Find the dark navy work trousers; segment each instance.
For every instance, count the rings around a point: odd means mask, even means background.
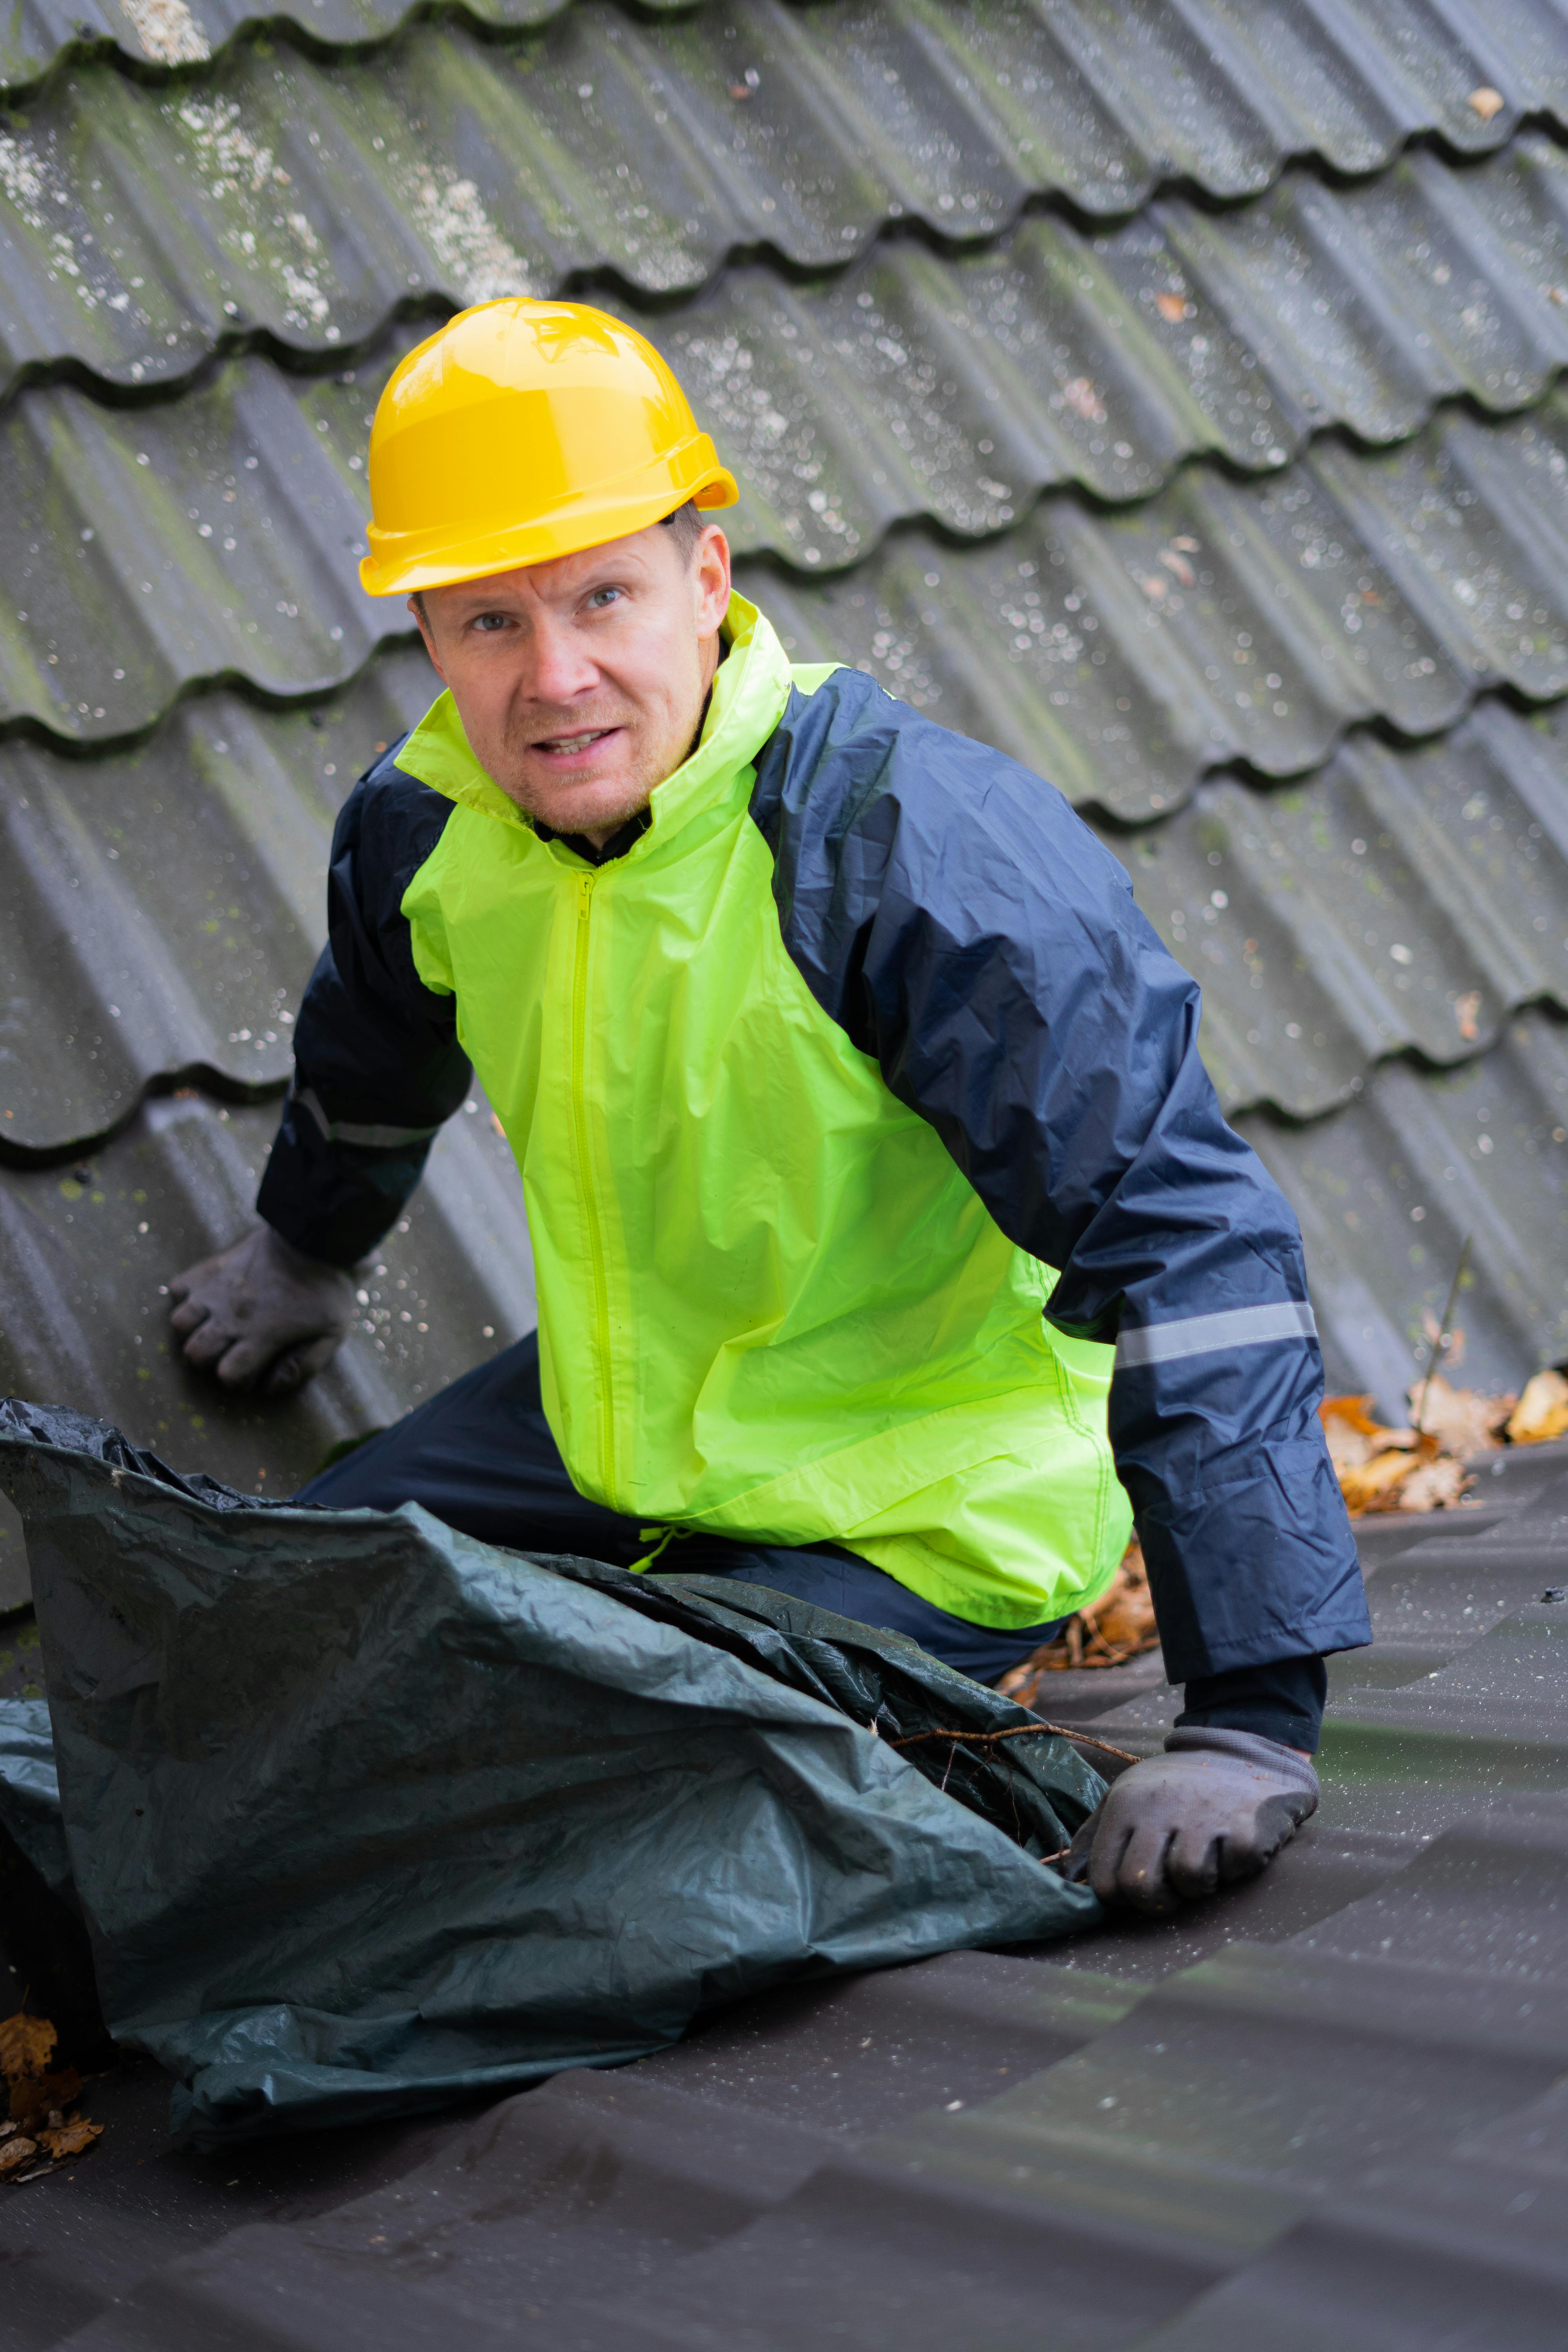
[[[444,1523],[488,1542],[529,1551],[572,1553],[625,1567],[647,1555],[652,1545],[640,1523],[584,1499],[574,1487],[542,1408],[537,1338],[531,1335],[456,1381],[392,1427],[357,1447],[300,1490],[297,1500],[340,1508],[391,1509],[416,1501]],[[907,1634],[932,1655],[983,1683],[992,1683],[1058,1631],[1062,1620],[1005,1632],[970,1623],[925,1601],[869,1563],[834,1545],[792,1549],[700,1533],[670,1542],[658,1559],[659,1572],[725,1576],[771,1588],[868,1625]]]

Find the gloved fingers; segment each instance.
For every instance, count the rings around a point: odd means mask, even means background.
[[[1173,1892],[1185,1902],[1213,1894],[1223,1878],[1245,1877],[1262,1866],[1261,1861],[1250,1860],[1250,1813],[1221,1825],[1210,1819],[1202,1822],[1184,1822],[1175,1827],[1165,1862],[1165,1874]]]
[[[342,1335],[335,1331],[329,1331],[306,1343],[292,1347],[274,1362],[263,1383],[263,1393],[271,1396],[284,1396],[302,1386],[326,1368],[335,1355],[341,1343]]]
[[[222,1344],[198,1361],[215,1372],[221,1385],[231,1390],[247,1390],[255,1387],[289,1336],[286,1330],[262,1334],[250,1329],[239,1335],[230,1325],[224,1332]],[[187,1344],[186,1354],[191,1358],[191,1345]]]
[[[242,1388],[259,1386],[266,1393],[286,1393],[310,1374],[301,1369],[279,1382],[276,1377],[286,1366],[302,1360],[321,1345],[321,1339],[304,1318],[279,1314],[269,1322],[237,1331],[229,1324],[226,1334],[230,1344],[215,1363],[218,1378],[225,1386]],[[336,1339],[327,1334],[325,1361],[335,1349]],[[311,1361],[310,1370],[319,1369],[319,1362]]]
[[[1226,1880],[1243,1878],[1263,1869],[1316,1806],[1306,1798],[1274,1796],[1253,1808],[1244,1822],[1238,1822],[1226,1838],[1220,1874]]]
[[[1151,1916],[1165,1916],[1177,1907],[1177,1899],[1167,1879],[1167,1856],[1174,1832],[1168,1822],[1134,1822],[1114,1843],[1108,1840],[1103,1863],[1097,1844],[1089,1882],[1104,1902],[1120,1902]]]
[[[214,1367],[236,1341],[237,1334],[227,1319],[216,1314],[207,1314],[196,1324],[188,1328],[182,1351],[187,1362],[200,1370]]]
[[[209,1319],[212,1313],[211,1304],[206,1298],[194,1295],[184,1295],[170,1314],[170,1323],[175,1333],[183,1337],[194,1331]]]

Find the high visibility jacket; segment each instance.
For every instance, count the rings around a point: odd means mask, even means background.
[[[1294,1217],[1252,1153],[1226,1128],[1196,1052],[1197,991],[1134,908],[1125,874],[1052,790],[1002,756],[936,727],[848,668],[792,669],[768,622],[737,596],[700,745],[652,796],[650,825],[624,855],[596,868],[535,827],[479,769],[449,695],[362,780],[341,816],[331,864],[331,939],[298,1020],[296,1083],[261,1192],[261,1213],[300,1248],[346,1264],[376,1242],[416,1179],[429,1135],[478,1073],[518,1158],[535,1258],[545,1411],[574,1483],[592,1499],[652,1524],[795,1544],[837,1540],[951,1613],[1002,1628],[1064,1615],[1104,1589],[1138,1508],[1172,1673],[1201,1674],[1368,1639],[1355,1553],[1315,1415],[1321,1379]]]

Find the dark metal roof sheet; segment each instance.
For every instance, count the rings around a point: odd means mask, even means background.
[[[420,650],[390,652],[330,704],[269,712],[233,690],[184,702],[145,743],[87,762],[19,741],[0,752],[0,1162],[55,1159],[117,1129],[147,1089],[199,1081],[235,1099],[278,1091],[289,1075],[293,1011],[323,934],[325,856],[332,816],[363,761],[418,719],[438,687]],[[1266,1103],[1304,1119],[1359,1096],[1375,1066],[1404,1054],[1433,1066],[1473,1062],[1521,1005],[1547,1002],[1568,1013],[1568,750],[1561,706],[1530,719],[1491,703],[1428,747],[1397,750],[1363,730],[1320,772],[1289,791],[1263,791],[1234,775],[1210,782],[1172,820],[1133,833],[1100,828],[1158,930],[1205,984],[1205,1056],[1229,1112]]]
[[[1268,184],[1289,156],[1313,151],[1341,173],[1368,172],[1410,136],[1435,131],[1461,153],[1500,145],[1525,113],[1559,113],[1568,100],[1560,11],[1550,0],[1508,0],[1487,8],[1450,0],[1440,13],[1411,0],[1357,0],[1304,10],[1281,0],[1201,0],[1177,10],[1145,0],[910,0],[894,10],[849,0],[809,9],[760,0],[693,7],[665,0],[624,12],[587,0],[483,0],[461,12],[476,26],[543,28],[518,47],[531,65],[626,84],[624,91],[590,93],[623,138],[684,118],[742,204],[756,156],[800,132],[860,197],[875,187],[883,205],[931,214],[968,234],[994,231],[1031,193],[1060,189],[1089,212],[1128,212],[1166,178],[1188,178],[1218,197],[1250,195]],[[31,88],[56,57],[79,61],[112,44],[142,80],[170,86],[157,68],[206,65],[258,19],[237,0],[95,0],[89,14],[46,0],[25,0],[0,43],[0,87]],[[355,47],[411,23],[407,0],[313,0],[261,26],[289,48]],[[546,114],[545,135],[572,151],[575,109]],[[395,58],[408,37],[374,59]]]
[[[1467,1343],[1451,1378],[1500,1389],[1517,1386],[1536,1364],[1568,1360],[1568,1028],[1542,1010],[1510,1020],[1491,1049],[1443,1072],[1402,1059],[1379,1068],[1352,1105],[1321,1120],[1295,1126],[1258,1112],[1238,1122],[1300,1215],[1329,1372],[1336,1387],[1371,1390],[1394,1412],[1416,1369],[1426,1365],[1467,1236],[1471,1254],[1456,1315]]]
[[[58,75],[0,135],[0,331],[11,372],[74,362],[126,387],[181,380],[223,340],[258,331],[318,356],[362,341],[400,304],[431,292],[462,302],[605,276],[647,297],[694,293],[730,258],[759,250],[799,271],[837,271],[894,224],[954,249],[995,236],[1029,204],[1061,194],[1086,215],[1126,220],[1159,185],[1192,184],[1212,198],[1257,194],[1303,152],[1350,173],[1383,165],[1405,140],[1434,130],[1458,158],[1501,149],[1525,110],[1555,115],[1568,101],[1556,8],[1478,11],[1468,37],[1424,9],[1369,4],[1307,14],[1294,7],[976,5],[795,9],[759,0],[648,22],[587,0],[532,38],[497,43],[452,25],[415,25],[372,58],[322,60],[291,42],[246,41],[208,75],[151,87],[104,62]],[[1476,368],[1489,405],[1559,355],[1558,322],[1542,320],[1537,242],[1561,243],[1552,186],[1483,179],[1471,202],[1418,164],[1378,198],[1299,178],[1250,234],[1183,203],[1110,241],[1101,267],[1136,299],[1194,281],[1188,333],[1146,322],[1148,354],[1176,393],[1213,302],[1220,345],[1247,338],[1246,310],[1314,395],[1376,412]],[[1425,353],[1411,319],[1382,394],[1354,382],[1377,362],[1376,303],[1390,277],[1440,322]],[[1337,322],[1305,356],[1297,349],[1325,289]],[[1075,239],[1060,226],[1040,250],[1070,273]],[[134,0],[149,19],[187,18],[183,0]],[[1071,281],[1035,298],[1061,313]],[[1291,70],[1316,46],[1324,71]]]
[[[0,1392],[81,1405],[113,1418],[179,1468],[202,1466],[247,1491],[290,1493],[314,1472],[330,1444],[388,1423],[533,1326],[531,1276],[516,1168],[480,1097],[438,1137],[421,1192],[360,1279],[364,1295],[354,1332],[331,1370],[285,1405],[228,1400],[185,1369],[166,1322],[169,1276],[228,1243],[247,1224],[278,1117],[277,1102],[230,1108],[188,1089],[150,1100],[125,1132],[84,1158],[33,1170],[0,1169]]]
[[[749,496],[733,526],[737,552],[773,556],[777,584],[757,589],[795,645],[858,660],[905,697],[1044,767],[1071,797],[1134,822],[1178,804],[1203,772],[1242,758],[1264,776],[1295,775],[1321,762],[1348,726],[1375,719],[1413,738],[1453,725],[1478,689],[1503,683],[1537,700],[1568,688],[1568,404],[1555,393],[1523,415],[1492,423],[1447,407],[1415,438],[1370,451],[1325,435],[1292,465],[1249,481],[1210,461],[1190,464],[1156,497],[1103,513],[1072,491],[1046,496],[989,478],[987,436],[953,434],[942,465],[923,482],[899,460],[902,435],[858,412],[815,412],[836,445],[788,470],[816,478],[785,515],[766,491],[785,469],[764,457],[760,495],[743,435],[729,436]],[[0,727],[28,723],[78,743],[112,742],[146,730],[190,687],[237,677],[270,697],[321,696],[352,678],[380,637],[408,626],[396,600],[367,598],[358,586],[368,387],[358,379],[293,379],[255,358],[231,362],[183,400],[143,409],[103,406],[72,387],[32,391],[15,402],[4,422],[11,495],[0,521],[0,559],[20,601],[0,609]],[[992,533],[969,549],[942,542],[922,521],[931,514]],[[871,514],[855,484],[881,475],[880,512]],[[867,562],[854,557],[894,522],[900,526]]]
[[[977,0],[626,10],[532,0],[396,31],[399,8],[334,0],[252,34],[208,0],[132,0],[80,20],[34,5],[8,33],[18,79],[68,45],[57,74],[0,127],[0,313],[8,404],[0,766],[0,1381],[112,1416],[172,1458],[276,1493],[524,1328],[532,1311],[515,1171],[479,1097],[438,1141],[428,1182],[365,1276],[359,1328],[331,1375],[283,1407],[224,1401],[171,1356],[158,1286],[246,1222],[321,912],[321,845],[351,775],[426,703],[430,674],[354,585],[366,412],[386,365],[453,300],[515,285],[590,290],[653,328],[744,474],[743,579],[802,656],[838,656],[1056,780],[1126,859],[1143,904],[1206,986],[1205,1050],[1229,1105],[1301,1213],[1331,1379],[1399,1405],[1470,1235],[1460,1377],[1504,1384],[1568,1350],[1568,857],[1564,178],[1568,20],[1557,0]],[[30,2347],[326,2346],[443,2341],[784,2351],[827,2337],[910,2352],[1039,2336],[1087,2352],[1425,2347],[1447,2333],[1557,2352],[1564,2286],[1557,1915],[1568,1839],[1557,1623],[1568,1448],[1482,1465],[1479,1509],[1361,1527],[1378,1645],[1333,1667],[1321,1815],[1266,1876],[1166,1927],[1122,1922],[1040,1955],[970,1955],[719,2013],[677,2052],[615,2076],[569,2078],[470,2120],[205,2159],[160,2158],[160,2083],[132,2067],[94,2096],[110,2131],[62,2197],[49,2180],[0,2209],[8,2300]],[[1058,1676],[1058,1712],[1139,1753],[1155,1747],[1176,1700],[1152,1659],[1108,1677]],[[99,24],[131,63],[86,57]]]
[[[1034,1953],[964,1954],[721,2009],[671,2052],[608,2074],[571,2074],[470,2117],[198,2158],[160,2156],[157,2081],[132,2065],[96,2093],[108,2134],[65,2198],[6,2200],[3,2221],[28,2343],[100,2352],[205,2352],[216,2327],[237,2351],[328,2346],[352,2323],[389,2352],[456,2336],[478,2347],[536,2341],[587,2352],[691,2346],[784,2352],[823,2340],[907,2352],[1048,2339],[1079,2352],[1255,2352],[1258,2345],[1378,2352],[1464,2337],[1511,2352],[1557,2352],[1568,2267],[1564,2262],[1563,1938],[1553,1931],[1568,1881],[1568,1750],[1553,1701],[1563,1604],[1549,1601],[1568,1528],[1568,1446],[1504,1458],[1482,1507],[1437,1523],[1371,1525],[1363,1548],[1379,1647],[1332,1665],[1321,1812],[1266,1875],[1167,1924],[1122,1922]],[[1165,1686],[1090,1714],[1097,1733],[1141,1753],[1157,1745],[1175,1697]]]

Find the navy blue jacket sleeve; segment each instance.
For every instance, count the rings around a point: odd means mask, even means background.
[[[415,967],[402,900],[409,882],[438,842],[453,804],[395,767],[396,745],[360,780],[339,814],[328,872],[329,940],[308,986],[296,1026],[294,1081],[258,1197],[258,1214],[295,1247],[325,1261],[347,1266],[376,1246],[418,1183],[435,1132],[460,1105],[470,1083],[470,1066],[457,1040],[454,999],[426,990]]]
[[[1117,1343],[1109,1423],[1118,1469],[1135,1507],[1169,1675],[1180,1681],[1362,1644],[1372,1638],[1354,1545],[1316,1412],[1323,1382],[1296,1217],[1252,1151],[1226,1124],[1198,1052],[1199,992],[1135,906],[1126,873],[1057,793],[1016,762],[910,712],[858,673],[845,671],[791,704],[760,761],[752,813],[773,850],[775,894],[785,942],[817,1002],[879,1065],[892,1093],[931,1122],[1006,1235],[1060,1273],[1047,1312],[1063,1332]]]

